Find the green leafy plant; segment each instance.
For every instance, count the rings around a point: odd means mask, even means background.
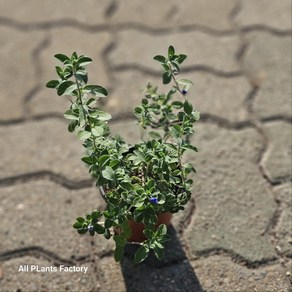
[[[167,94],[158,93],[158,88],[148,83],[140,106],[135,108],[135,115],[144,133],[140,143],[133,145],[127,144],[121,137],[111,135],[108,123],[111,118],[110,114],[103,111],[96,105],[97,98],[103,98],[107,96],[107,90],[101,86],[88,84],[88,74],[85,68],[92,60],[88,56],[79,55],[75,51],[70,57],[63,54],[54,55],[64,66],[55,68],[59,79],[49,81],[46,86],[57,90],[57,95],[68,95],[72,97],[70,108],[63,115],[70,121],[68,128],[69,132],[77,132],[77,136],[81,139],[86,150],[86,154],[81,160],[88,165],[89,173],[95,178],[97,186],[102,186],[107,207],[104,211],[95,210],[84,217],[78,217],[73,226],[80,235],[89,232],[90,235],[101,234],[107,239],[113,238],[116,244],[114,256],[117,262],[121,259],[127,240],[131,235],[128,221],[142,222],[145,226],[144,233],[147,239],[140,244],[135,256],[135,263],[143,261],[152,249],[159,260],[163,259],[164,244],[168,239],[166,225],[161,225],[157,228],[157,215],[166,212],[175,213],[182,210],[191,197],[192,181],[188,175],[196,170],[191,164],[183,163],[183,156],[186,150],[197,151],[196,147],[189,143],[189,138],[193,131],[193,125],[199,118],[199,114],[187,99],[188,91],[192,84],[191,80],[177,79],[177,75],[180,70],[180,66],[187,56],[183,54],[176,54],[175,49],[170,46],[166,57],[159,55],[153,58],[162,65],[164,71],[162,76],[163,84],[174,83]]]

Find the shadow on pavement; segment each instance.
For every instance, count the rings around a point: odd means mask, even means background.
[[[165,245],[165,257],[163,261],[158,261],[152,252],[147,259],[143,262],[141,264],[135,265],[133,261],[135,253],[139,246],[135,245],[127,245],[125,249],[125,253],[121,263],[121,267],[126,287],[128,292],[153,292],[151,291],[160,292],[164,291],[173,292],[190,292],[188,291],[197,292],[203,292],[201,285],[183,250],[174,228],[171,226],[167,229],[171,240]]]

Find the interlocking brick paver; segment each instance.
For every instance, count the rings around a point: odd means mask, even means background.
[[[143,97],[143,92],[149,82],[154,85],[159,85],[159,89],[163,90],[162,85],[162,77],[154,77],[138,71],[129,71],[124,71],[118,72],[114,72],[115,81],[115,86],[112,92],[110,92],[105,104],[103,107],[106,111],[110,112],[113,116],[132,113],[134,112],[134,108],[141,103],[141,97]],[[155,63],[153,60],[153,66]]]
[[[98,262],[98,272],[101,285],[101,291],[106,292],[118,291],[120,292],[127,291],[124,281],[122,273],[120,264],[116,262],[115,261],[112,257],[105,257]]]
[[[277,245],[279,249],[280,253],[290,257],[292,256],[292,193],[291,182],[279,186],[274,189],[277,199],[280,203],[281,209],[282,207],[282,212],[278,220],[277,225],[275,229],[275,233],[277,240]]]
[[[1,72],[2,71],[0,82],[0,120],[15,119],[20,118],[24,113],[24,108],[23,106],[25,97],[37,84],[36,68],[33,59],[33,50],[41,43],[44,38],[43,34],[40,32],[21,32],[11,28],[5,27],[0,27],[0,35],[1,39],[0,46]]]
[[[249,269],[233,262],[231,259],[224,256],[219,256],[215,255],[210,257],[197,260],[191,262],[194,269],[199,278],[204,289],[211,292],[224,291],[236,291],[240,292],[255,291],[272,291],[276,292],[279,291],[288,292],[291,288],[288,278],[285,273],[290,271],[290,267],[283,267],[278,264],[265,267],[260,267],[257,269]]]
[[[68,190],[57,184],[43,180],[39,180],[2,188],[1,193],[1,216],[3,217],[0,231],[1,237],[0,249],[2,253],[13,250],[37,246],[53,253],[63,259],[72,259],[90,255],[92,251],[91,248],[91,240],[97,253],[101,253],[112,248],[109,242],[101,236],[97,240],[96,236],[92,239],[89,235],[80,236],[73,228],[72,225],[77,217],[83,216],[97,208],[104,208],[104,203],[98,191],[95,187],[78,190]],[[11,211],[5,214],[5,210]]]
[[[153,60],[153,56],[160,54],[166,55],[168,45],[173,45],[176,49],[178,53],[183,53],[188,55],[188,59],[184,63],[184,67],[189,66],[206,66],[218,70],[230,72],[231,71],[238,71],[238,65],[234,57],[239,47],[239,42],[237,37],[233,36],[228,36],[220,37],[211,35],[197,31],[191,32],[185,32],[162,35],[152,35],[136,31],[128,30],[119,33],[116,49],[112,51],[109,57],[109,61],[115,66],[130,66],[136,64],[149,70],[153,69],[157,71],[157,66]],[[135,44],[135,46],[129,46],[129,44]]]
[[[207,0],[194,1],[190,0],[184,1],[183,6],[180,1],[172,0],[167,2],[159,0],[153,0],[147,1],[147,5],[138,0],[133,0],[131,1],[117,1],[116,11],[112,17],[111,21],[116,24],[130,23],[144,25],[153,29],[166,28],[175,28],[178,24],[182,26],[187,25],[197,25],[209,27],[218,30],[225,30],[230,29],[230,24],[228,20],[228,16],[234,5],[234,1],[232,0],[217,1]]]
[[[197,73],[187,74],[188,79],[192,80],[194,84],[189,93],[188,96],[192,103],[200,112],[209,114],[226,119],[231,122],[241,122],[249,119],[249,115],[246,109],[245,104],[246,97],[250,90],[250,86],[244,77],[226,78],[207,73]]]
[[[246,33],[245,36],[246,40],[249,45],[244,58],[244,67],[247,74],[252,83],[259,86],[259,91],[256,96],[254,103],[254,111],[261,117],[268,117],[274,115],[284,115],[291,116],[291,39],[289,36],[285,37],[281,37],[265,32]]]
[[[0,133],[5,139],[0,140],[1,153],[0,178],[4,178],[42,171],[49,171],[63,176],[68,179],[78,181],[90,179],[90,176],[84,163],[80,160],[84,153],[81,141],[73,134],[67,132],[67,123],[52,119],[40,121],[28,122],[7,127],[0,127]]]
[[[274,1],[264,0],[256,0],[258,1],[250,0],[243,0],[245,1],[240,1],[241,7],[238,13],[235,18],[236,22],[241,26],[263,25],[278,29],[284,30],[291,29],[291,1],[289,0]]]
[[[10,1],[2,1],[0,4],[0,17],[3,17],[18,21],[22,23],[29,24],[37,22],[41,23],[48,22],[53,23],[57,21],[62,22],[66,22],[69,18],[73,22],[79,22],[93,25],[105,23],[105,12],[110,2],[106,0],[87,0],[86,4],[77,0],[73,0],[69,2],[65,1],[51,0],[47,1],[27,0],[24,6],[22,0],[12,0]],[[16,9],[17,7],[21,7],[21,9]]]
[[[291,149],[292,145],[291,136],[291,124],[283,122],[272,122],[264,124],[264,129],[267,136],[268,142],[268,146],[261,163],[263,167],[265,172],[268,176],[271,181],[276,181],[280,180],[284,178],[292,178],[292,171],[291,166],[292,156]]]
[[[193,254],[220,249],[226,250],[251,262],[274,258],[275,252],[266,231],[273,216],[277,206],[265,180],[261,176],[257,162],[262,146],[263,140],[259,134],[251,129],[236,131],[227,130],[214,125],[197,124],[197,132],[192,141],[199,149],[199,154],[189,155],[189,161],[194,161],[194,165],[198,172],[195,176],[193,191],[196,202],[196,210],[186,235]],[[264,201],[265,207],[261,207]]]
[[[54,267],[53,263],[47,260],[35,258],[28,256],[24,256],[26,257],[11,259],[3,263],[2,267],[3,277],[1,281],[1,288],[5,287],[5,291],[95,291],[100,284],[95,281],[94,268],[90,262],[82,265],[78,265],[78,267],[88,267],[87,273],[67,272],[18,272],[19,267],[22,265],[29,265],[29,268],[36,265],[37,265],[41,271],[41,267],[50,267],[59,269],[58,265]]]
[[[141,141],[140,137],[141,135],[140,131],[140,127],[136,121],[132,120],[125,120],[121,120],[116,122],[111,122],[109,126],[110,126],[110,130],[113,136],[118,135],[122,137],[126,143],[131,144],[135,144],[140,142]]]

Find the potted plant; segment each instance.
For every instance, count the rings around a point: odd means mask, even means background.
[[[193,132],[193,125],[199,118],[199,114],[187,99],[187,94],[192,82],[185,79],[177,79],[177,75],[180,70],[180,66],[187,56],[183,54],[176,54],[174,47],[170,46],[166,57],[158,55],[153,58],[162,65],[164,71],[162,76],[163,84],[174,83],[167,94],[158,93],[157,87],[148,84],[140,105],[135,108],[135,114],[143,132],[141,142],[134,145],[129,145],[119,136],[111,135],[108,123],[111,118],[110,114],[101,110],[96,105],[97,98],[107,97],[107,90],[101,86],[88,84],[88,74],[85,68],[92,60],[88,57],[83,55],[78,56],[76,52],[69,57],[61,53],[54,56],[63,63],[62,67],[56,66],[58,80],[52,80],[47,83],[47,87],[56,89],[59,96],[68,95],[72,97],[70,108],[63,114],[70,122],[68,128],[69,132],[76,132],[86,150],[86,154],[81,160],[88,165],[89,173],[96,179],[96,185],[101,187],[101,193],[107,205],[105,211],[95,210],[84,217],[78,217],[73,226],[80,235],[89,232],[92,237],[95,233],[101,234],[107,239],[113,238],[116,244],[114,255],[115,260],[119,261],[123,254],[124,247],[130,240],[140,245],[135,255],[134,261],[138,263],[143,261],[152,249],[159,260],[163,259],[164,251],[164,244],[168,239],[166,225],[170,223],[171,214],[183,210],[185,205],[190,200],[192,181],[187,175],[196,171],[192,165],[183,162],[183,156],[186,150],[192,150],[197,151],[196,147],[189,143],[189,137]],[[142,227],[138,238],[133,232]]]

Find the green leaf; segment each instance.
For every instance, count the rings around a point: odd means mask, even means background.
[[[183,107],[183,103],[179,101],[174,101],[173,103],[172,101],[172,106],[177,109],[179,109]]]
[[[91,106],[95,104],[96,103],[96,99],[95,98],[91,98],[86,101],[86,105],[90,107]]]
[[[91,63],[92,61],[92,59],[88,57],[84,56],[80,56],[78,60],[79,66],[83,66],[82,67],[87,65]]]
[[[136,115],[137,114],[141,114],[143,111],[144,110],[140,107],[136,107],[135,110]]]
[[[92,157],[82,157],[81,160],[87,164],[90,165],[94,163],[94,161]]]
[[[62,68],[58,66],[55,67],[55,68],[58,75],[61,79],[64,79],[64,73]]]
[[[134,260],[135,264],[139,263],[145,260],[148,255],[149,251],[149,248],[143,245],[137,250],[137,252],[135,254]]]
[[[87,86],[83,87],[83,91],[86,92],[91,93],[100,97],[104,97],[108,95],[108,93],[106,89],[98,85],[85,85]]]
[[[48,88],[57,88],[60,82],[57,80],[52,80],[50,81],[46,84],[47,89]]]
[[[164,250],[165,249],[161,248],[160,247],[155,245],[154,249],[154,253],[157,258],[157,259],[161,261],[164,257]]]
[[[60,96],[64,94],[68,87],[69,88],[72,84],[73,86],[74,82],[69,80],[65,80],[67,81],[63,81],[59,86],[57,90],[57,94]]]
[[[146,161],[145,158],[144,154],[140,151],[138,150],[134,150],[133,152],[141,161],[145,162]]]
[[[91,132],[86,131],[82,130],[78,132],[78,135],[79,139],[83,140],[83,141],[91,137]]]
[[[165,235],[167,232],[167,228],[165,224],[163,224],[158,227],[156,232],[158,236]]]
[[[69,132],[73,132],[78,124],[78,121],[76,120],[72,121],[68,126],[68,130]]]
[[[158,139],[156,140],[162,139],[161,135],[159,133],[152,131],[151,132],[150,130],[149,135],[152,139]]]
[[[102,172],[102,176],[106,179],[112,181],[115,179],[115,174],[113,170],[110,166],[106,166],[106,167]]]
[[[61,61],[61,62],[70,61],[70,58],[63,54],[56,54],[54,57]]]
[[[110,120],[112,117],[109,113],[102,111],[97,111],[98,116],[97,117],[99,120],[104,121]]]
[[[86,220],[82,217],[78,217],[76,220],[79,222],[84,223],[85,221]]]
[[[121,182],[120,185],[124,190],[128,190],[129,191],[133,189],[133,185],[131,183],[127,182]]]
[[[101,126],[97,126],[91,129],[93,135],[97,137],[102,136],[103,132],[104,134],[104,130]]]
[[[178,83],[184,86],[189,86],[193,85],[193,82],[187,79],[181,79],[177,80]]]
[[[64,114],[64,116],[66,119],[73,120],[79,120],[79,116],[77,114],[71,110],[67,110]]]
[[[110,155],[103,155],[98,158],[98,162],[101,167],[105,166],[107,163],[108,165],[108,163],[110,159]]]
[[[119,165],[120,162],[121,161],[116,159],[111,161],[110,162],[109,166],[113,168],[118,165]]]
[[[107,229],[112,227],[113,225],[113,221],[111,219],[107,218],[105,221],[105,228]]]
[[[171,127],[170,130],[171,136],[175,138],[179,138],[181,135],[181,127],[179,125],[175,125]]]
[[[124,247],[120,245],[117,245],[114,252],[114,258],[116,262],[119,262],[121,259],[123,255]]]
[[[82,228],[83,227],[83,223],[78,221],[79,222],[75,222],[73,226],[73,228],[78,229]]]
[[[76,52],[73,52],[71,56],[71,60],[75,60],[78,59],[78,56]]]
[[[163,84],[167,84],[171,82],[171,72],[169,71],[165,72],[164,72],[162,77],[163,79]]]
[[[105,232],[105,228],[99,224],[95,224],[93,225],[94,227],[94,231],[98,233],[99,234],[103,234]]]
[[[80,70],[78,71],[77,71],[75,75],[78,80],[85,83],[86,84],[88,80],[88,76],[86,71]]]
[[[184,104],[184,112],[188,115],[190,115],[192,113],[193,109],[193,108],[192,104],[187,101],[185,101]]]
[[[155,60],[159,62],[164,63],[166,62],[166,58],[165,57],[161,55],[158,55],[154,57],[154,61]]]
[[[189,149],[192,150],[196,152],[198,152],[198,151],[197,147],[194,146],[190,144],[187,144],[183,145],[184,150],[185,149]]]
[[[178,55],[178,57],[176,59],[176,60],[179,64],[183,63],[183,61],[188,57],[186,55],[182,54]]]
[[[169,46],[168,51],[168,55],[170,59],[175,53],[175,50],[173,46]]]
[[[86,229],[79,229],[76,231],[80,234],[84,234],[88,231],[87,227]]]

